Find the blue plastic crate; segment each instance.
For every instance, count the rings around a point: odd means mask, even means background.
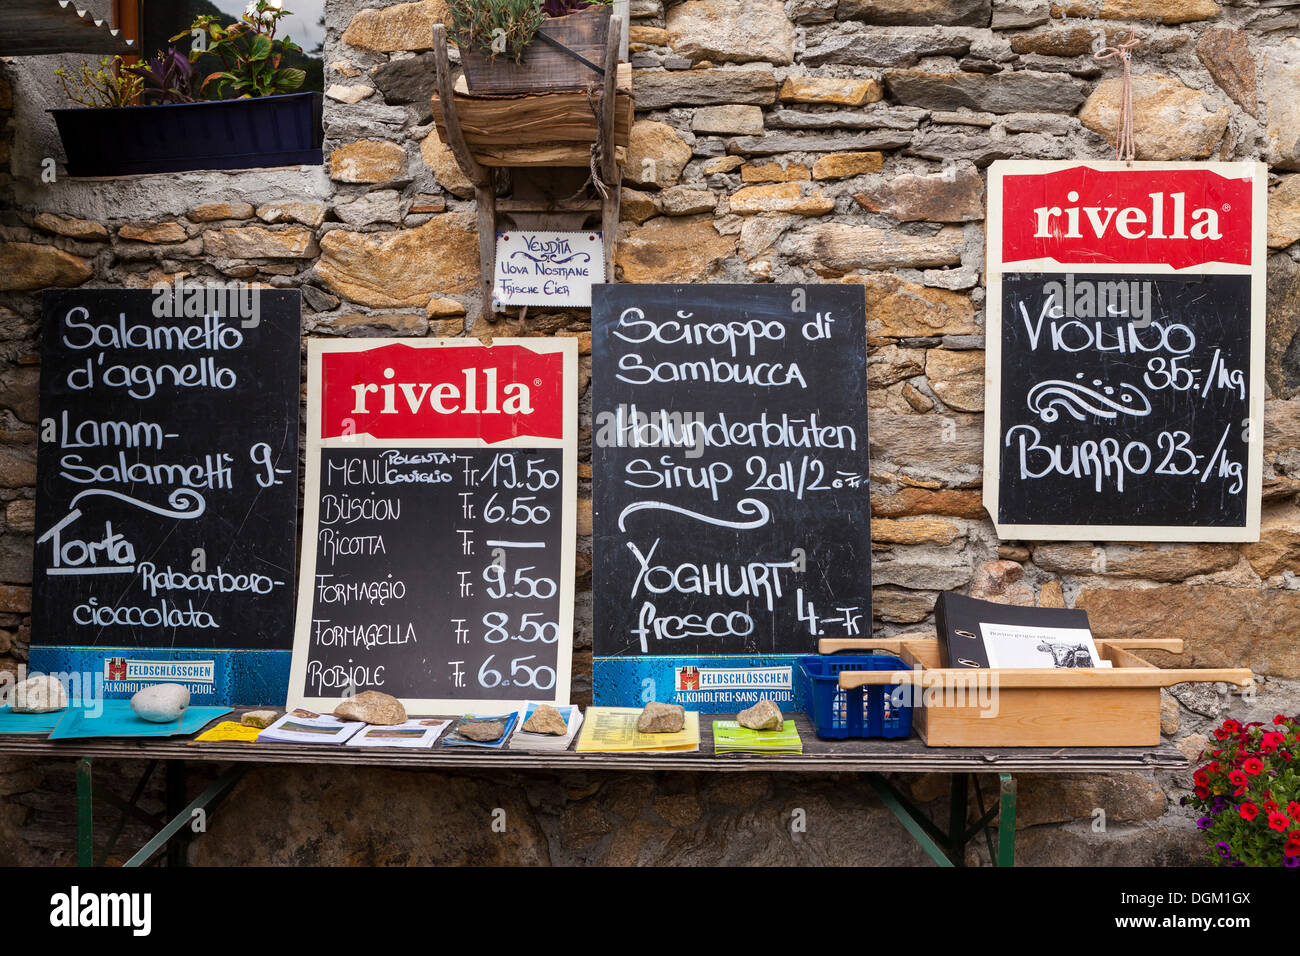
[[[909,689],[902,685],[884,685],[866,686],[846,691],[839,688],[838,675],[843,671],[886,670],[909,670],[900,658],[890,655],[840,655],[808,656],[799,659],[799,668],[806,685],[807,714],[818,737],[835,739],[850,738],[904,738],[910,736],[912,728],[912,712]]]

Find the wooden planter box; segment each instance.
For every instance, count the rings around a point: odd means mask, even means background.
[[[466,46],[460,49],[461,61],[469,92],[478,95],[511,95],[552,91],[584,89],[592,83],[601,81],[601,75],[573,57],[536,37],[525,49],[519,64],[505,56],[490,57],[478,48]],[[595,64],[600,64],[604,57],[610,21],[610,6],[603,5],[545,21],[539,31]]]
[[[912,669],[905,671],[847,671],[840,674],[840,687],[848,689],[869,685],[909,685],[913,690],[913,727],[930,747],[1150,747],[1160,745],[1160,688],[1187,682],[1223,682],[1246,686],[1254,677],[1249,669],[1161,669],[1130,652],[1135,649],[1157,649],[1181,654],[1184,642],[1174,639],[1133,640],[1096,640],[1098,651],[1113,667],[1096,669],[985,669],[940,667],[940,647],[934,638],[822,641],[822,651],[878,649],[899,655]]]
[[[460,78],[454,91],[455,107],[465,141],[476,160],[486,166],[521,166],[542,165],[586,167],[590,161],[589,147],[597,139],[597,121],[585,92],[552,92],[508,99],[473,96]],[[617,160],[623,160],[633,119],[630,65],[618,65],[614,131]],[[449,141],[440,97],[435,93],[432,98],[432,110],[439,137],[445,143]]]

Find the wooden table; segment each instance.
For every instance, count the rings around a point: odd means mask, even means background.
[[[969,841],[983,832],[995,865],[1013,865],[1016,797],[1015,773],[1094,773],[1178,769],[1188,760],[1168,742],[1157,748],[928,748],[916,737],[903,740],[820,740],[803,714],[793,716],[805,746],[803,755],[718,755],[713,752],[710,719],[724,719],[725,714],[702,717],[700,751],[693,753],[633,754],[497,751],[436,746],[429,751],[263,743],[198,743],[189,738],[100,738],[57,740],[25,735],[0,735],[0,755],[77,759],[78,865],[94,865],[92,806],[95,799],[113,806],[124,814],[163,827],[126,865],[142,865],[166,847],[169,865],[183,865],[180,842],[195,811],[212,812],[251,765],[300,764],[405,768],[431,771],[494,768],[525,771],[633,771],[863,773],[878,795],[930,857],[942,866],[962,866]],[[952,776],[947,831],[932,822],[927,813],[884,777],[886,773],[942,773]],[[149,761],[131,800],[94,790],[92,778],[94,758]],[[162,818],[147,813],[136,806],[150,776],[160,763],[165,770],[167,810]],[[185,766],[192,763],[229,764],[229,768],[198,796],[186,803]],[[998,802],[985,808],[978,774],[999,774]],[[980,813],[973,824],[968,821],[969,795],[973,786]],[[99,858],[106,859],[122,827],[120,823]],[[238,720],[241,708],[221,720]],[[996,840],[991,829],[996,818]]]

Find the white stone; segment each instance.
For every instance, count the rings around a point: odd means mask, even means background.
[[[163,683],[149,686],[138,692],[131,698],[130,705],[134,713],[144,720],[157,723],[166,723],[178,719],[188,706],[190,699],[189,690],[182,685],[173,683]]]
[[[26,679],[15,687],[11,701],[13,713],[44,713],[62,710],[68,706],[68,697],[65,689],[58,679],[52,676],[41,675]]]
[[[332,84],[326,91],[326,96],[334,100],[350,104],[354,104],[374,94],[374,89],[370,87],[357,85],[352,86],[340,84]]]

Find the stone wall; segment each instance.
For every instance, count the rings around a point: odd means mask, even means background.
[[[1255,0],[630,0],[636,113],[627,166],[616,264],[623,282],[842,282],[862,285],[868,298],[875,630],[884,635],[927,627],[935,594],[949,588],[1004,602],[1087,608],[1098,635],[1182,637],[1192,664],[1250,666],[1259,677],[1259,695],[1248,701],[1213,686],[1181,686],[1165,696],[1161,729],[1193,758],[1214,721],[1300,710],[1300,95],[1300,1]],[[1112,148],[1119,94],[1115,68],[1092,59],[1133,27],[1144,40],[1134,59],[1139,159],[1263,159],[1271,165],[1263,540],[1244,546],[1001,542],[982,509],[984,169],[997,158],[1107,158]],[[1,198],[14,201],[0,220],[0,650],[9,667],[26,659],[30,600],[39,289],[50,285],[144,286],[174,274],[248,279],[302,291],[304,335],[569,335],[580,339],[583,443],[574,684],[579,702],[590,696],[590,332],[586,313],[541,311],[490,323],[481,313],[472,191],[432,129],[431,26],[446,14],[441,1],[331,0],[327,7],[325,168],[45,182],[39,174],[51,142],[45,60],[0,62]],[[846,777],[663,774],[453,775],[277,768],[252,772],[192,851],[199,862],[848,863],[923,861],[862,783]],[[1021,778],[1021,860],[1042,863],[1189,864],[1202,859],[1191,816],[1177,805],[1189,775]],[[69,862],[72,854],[70,765],[9,760],[0,765],[0,857],[9,862]],[[943,780],[925,776],[902,781],[923,802],[943,797]],[[805,810],[808,832],[790,832],[792,810]],[[498,806],[510,821],[504,836],[489,829]]]

